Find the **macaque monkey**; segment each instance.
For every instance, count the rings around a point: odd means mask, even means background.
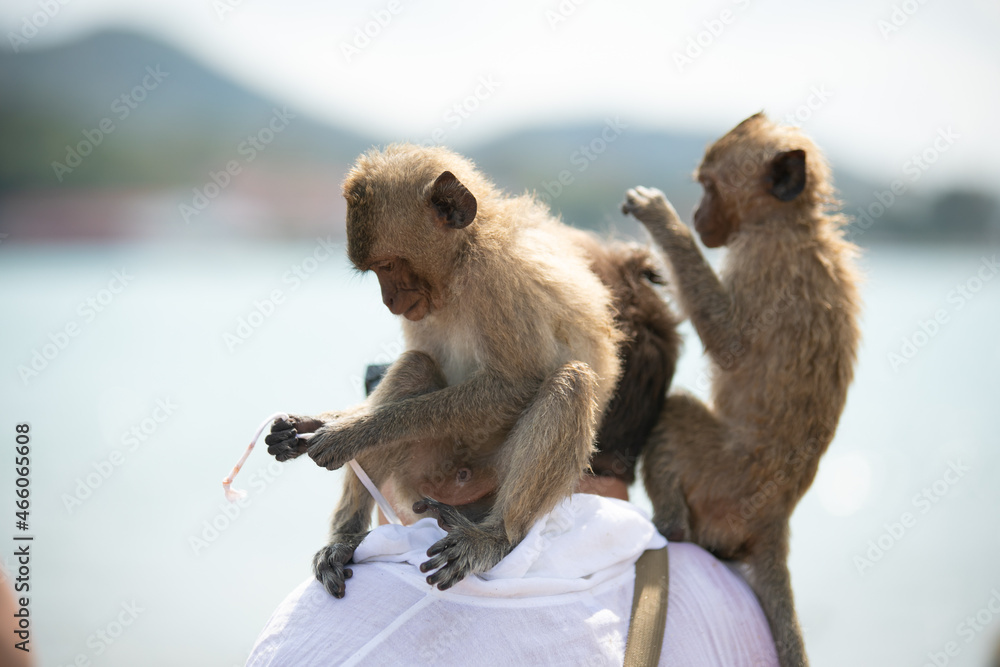
[[[623,335],[618,348],[621,374],[613,396],[600,422],[588,475],[603,480],[621,480],[628,486],[634,481],[636,464],[652,430],[659,419],[679,353],[680,337],[677,331],[677,320],[655,285],[664,285],[659,269],[648,248],[632,243],[600,239],[593,233],[567,229],[566,233],[585,253],[591,269],[611,292],[615,325]],[[407,507],[425,496],[456,507],[469,519],[479,520],[487,509],[495,484],[495,470],[479,470],[469,450],[456,441],[451,443],[437,442],[409,448],[410,456],[403,468],[393,472],[390,494],[397,498],[410,497],[409,505],[400,502],[396,513],[412,521],[417,519]],[[389,366],[369,366],[366,386],[369,395]],[[599,482],[587,488],[609,490]]]
[[[620,377],[617,347],[623,336],[615,326],[611,293],[589,267],[587,257],[568,229],[530,196],[507,197],[466,160],[448,150],[403,144],[361,155],[342,186],[347,203],[348,257],[358,270],[376,273],[385,306],[394,314],[401,315],[406,350],[367,400],[350,410],[276,424],[266,442],[279,461],[306,453],[319,465],[333,470],[355,457],[379,487],[417,455],[434,459],[436,442],[468,452],[468,469],[486,478],[479,491],[496,486],[488,514],[475,523],[450,505],[425,496],[412,506],[415,513],[433,512],[449,534],[428,550],[428,583],[446,590],[470,573],[485,572],[502,559],[520,541],[538,517],[572,492],[589,463],[598,422]],[[348,564],[368,525],[373,503],[355,476],[348,471],[344,493],[333,519],[331,541],[314,558],[314,573],[332,595],[343,597]],[[295,441],[296,432],[315,432],[308,442]]]
[[[694,227],[706,248],[729,247],[720,279],[704,259],[689,231],[659,190],[640,187],[628,191],[623,209],[643,223],[669,260],[682,309],[692,321],[710,360],[712,376],[711,406],[683,393],[671,394],[644,453],[643,481],[654,506],[654,523],[667,538],[693,541],[725,559],[742,561],[771,627],[782,667],[808,664],[794,608],[788,568],[788,521],[796,504],[813,481],[820,457],[832,440],[852,377],[859,337],[857,276],[853,263],[857,248],[844,240],[829,168],[818,148],[797,129],[778,126],[759,113],[746,120],[710,147],[695,174],[705,193],[694,215]]]

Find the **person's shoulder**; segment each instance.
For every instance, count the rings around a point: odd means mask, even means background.
[[[721,561],[699,546],[691,543],[673,542],[668,545],[670,570],[667,621],[660,664],[688,664],[737,666],[744,665],[757,667],[778,664],[773,641],[767,621],[755,595],[735,565]]]
[[[293,664],[298,666],[338,664],[362,648],[366,642],[383,630],[425,594],[409,586],[392,568],[403,569],[404,565],[396,563],[373,563],[366,567],[355,567],[345,597],[340,599],[332,597],[317,580],[311,578],[298,586],[278,605],[261,632],[246,663],[247,667],[276,667]]]

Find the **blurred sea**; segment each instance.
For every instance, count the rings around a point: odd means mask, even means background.
[[[32,642],[42,665],[69,665],[82,654],[96,665],[241,665],[272,608],[309,573],[309,559],[325,538],[327,520],[339,493],[340,474],[318,469],[306,460],[271,466],[264,451],[254,452],[236,485],[251,492],[240,512],[225,503],[220,485],[260,421],[275,411],[316,412],[360,401],[364,366],[399,354],[398,325],[381,304],[376,282],[349,269],[342,250],[319,243],[240,246],[206,241],[203,245],[35,246],[0,245],[0,338],[3,409],[0,444],[9,454],[0,466],[0,501],[10,526],[0,552],[8,569],[12,563],[14,424],[31,424]],[[794,514],[791,565],[798,608],[813,665],[924,665],[954,642],[947,664],[982,666],[1000,639],[1000,615],[988,609],[1000,605],[1000,291],[993,247],[880,246],[865,252],[863,343],[855,382],[836,438],[820,468],[819,477]],[[673,386],[697,388],[703,362],[697,337],[685,323],[685,353]],[[36,352],[50,357],[36,375],[21,376]],[[649,507],[644,494],[634,488],[636,503]],[[131,624],[118,626],[124,604]],[[894,369],[891,352],[907,360]]]

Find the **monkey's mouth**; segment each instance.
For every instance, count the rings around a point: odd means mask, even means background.
[[[430,310],[428,302],[423,296],[418,296],[414,301],[402,314],[405,318],[411,321],[418,321],[424,318]]]

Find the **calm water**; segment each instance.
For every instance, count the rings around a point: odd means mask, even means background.
[[[377,284],[350,272],[341,251],[329,259],[318,245],[181,248],[26,248],[5,242],[0,248],[0,291],[3,413],[0,442],[13,449],[14,423],[29,422],[32,435],[31,505],[33,642],[43,665],[65,665],[83,654],[97,665],[240,665],[276,602],[308,575],[311,556],[324,539],[328,516],[338,496],[340,477],[302,461],[270,468],[264,452],[252,455],[238,484],[252,493],[238,515],[224,501],[220,484],[259,422],[274,411],[316,412],[359,401],[364,364],[398,354],[398,326],[380,303]],[[983,665],[1000,638],[1000,614],[989,611],[1000,607],[1000,283],[987,248],[879,248],[866,254],[864,337],[857,377],[835,442],[823,462],[817,482],[794,514],[791,564],[798,605],[813,665],[922,665],[950,647],[949,665]],[[14,546],[13,460],[0,464],[0,504],[6,503],[2,553],[9,569]],[[696,387],[702,364],[698,340],[686,325],[686,351],[674,386]],[[30,367],[36,350],[38,373],[22,379],[18,366]]]

